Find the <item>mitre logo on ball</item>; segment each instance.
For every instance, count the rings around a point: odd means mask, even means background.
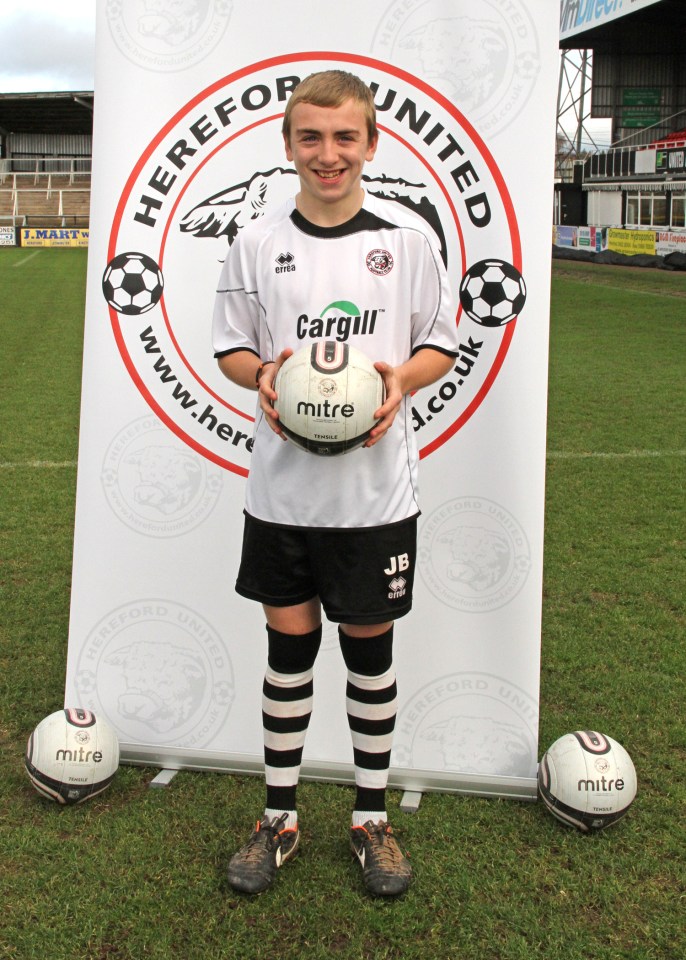
[[[636,796],[637,788],[637,777],[633,761],[624,747],[612,738],[594,730],[579,730],[561,737],[550,746],[541,759],[538,772],[538,784],[539,794],[546,807],[558,820],[585,833],[604,829],[624,817]]]
[[[119,742],[116,732],[104,718],[86,709],[73,707],[57,711],[44,718],[36,727],[29,738],[24,759],[25,767],[31,783],[42,796],[61,804],[77,804],[106,790],[115,775],[119,765]]]
[[[328,340],[304,347],[288,358],[278,371],[274,386],[277,396],[276,407],[284,433],[299,447],[311,453],[328,456],[346,453],[364,444],[377,421],[374,414],[384,401],[384,383],[372,360],[360,350],[346,343]]]

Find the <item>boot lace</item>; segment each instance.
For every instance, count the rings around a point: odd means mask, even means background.
[[[259,862],[262,858],[263,850],[271,851],[278,841],[279,828],[285,823],[286,816],[282,815],[280,819],[274,818],[270,823],[266,818],[257,823],[255,831],[241,852],[241,860],[246,863]]]
[[[392,827],[388,823],[380,822],[376,824],[365,825],[371,840],[371,851],[375,860],[379,866],[386,869],[397,866],[404,858],[393,833]]]

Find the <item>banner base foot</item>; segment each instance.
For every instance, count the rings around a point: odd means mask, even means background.
[[[408,813],[416,813],[419,808],[423,794],[417,791],[405,791],[401,799],[400,806],[400,811]]]
[[[164,788],[168,786],[179,771],[176,769],[162,769],[159,773],[149,784],[149,788]]]

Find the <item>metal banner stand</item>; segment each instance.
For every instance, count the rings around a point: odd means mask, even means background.
[[[418,791],[405,791],[401,799],[400,806],[400,811],[408,813],[417,813],[422,799],[423,793]]]

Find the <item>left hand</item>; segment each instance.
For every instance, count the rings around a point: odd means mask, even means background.
[[[378,408],[374,415],[375,419],[379,421],[370,433],[370,438],[365,442],[364,447],[369,448],[376,444],[385,435],[392,425],[404,396],[399,375],[396,368],[387,363],[379,361],[373,364],[381,375],[385,385],[385,399],[382,406]]]
[[[383,378],[386,392],[384,403],[375,413],[375,418],[381,421],[372,429],[369,440],[363,445],[370,448],[385,435],[392,425],[404,396],[431,384],[446,375],[455,362],[453,354],[445,354],[433,348],[423,348],[416,351],[409,359],[399,366],[394,367],[385,362],[376,362],[374,366]]]

